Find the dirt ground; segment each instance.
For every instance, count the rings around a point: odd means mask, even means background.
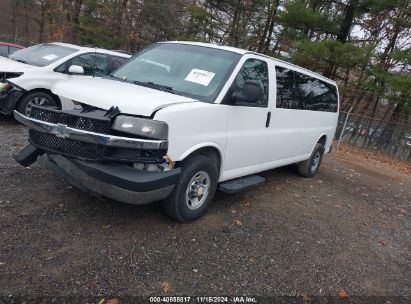
[[[309,297],[313,295],[336,297],[339,290],[345,290],[350,296],[410,297],[411,275],[411,176],[386,164],[347,153],[335,152],[326,156],[317,178],[305,179],[298,176],[292,166],[265,172],[266,182],[261,186],[246,192],[233,195],[218,193],[214,203],[205,217],[190,224],[175,223],[163,214],[160,204],[133,206],[106,200],[98,200],[73,188],[57,176],[36,164],[29,168],[20,167],[10,156],[26,144],[26,130],[11,119],[0,116],[0,296],[84,296],[88,297],[148,295],[209,295],[294,296]]]

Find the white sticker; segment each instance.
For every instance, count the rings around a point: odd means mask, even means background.
[[[197,69],[192,69],[188,75],[186,76],[185,80],[188,81],[200,84],[204,86],[208,86],[211,81],[215,75],[215,73],[203,70]]]
[[[42,59],[45,59],[49,61],[51,61],[59,57],[60,56],[58,56],[54,54],[50,54],[42,57],[44,58]]]

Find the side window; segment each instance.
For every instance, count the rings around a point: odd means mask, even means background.
[[[111,58],[111,67],[109,72],[107,73],[110,73],[116,69],[120,66],[125,62],[129,59],[128,58],[116,56],[110,56]]]
[[[306,110],[319,111],[336,112],[338,105],[338,98],[336,88],[334,85],[325,82],[315,78],[310,78],[310,93],[306,101]]]
[[[277,95],[276,103],[276,107],[279,108],[294,109],[298,108],[298,101],[294,101],[294,72],[289,69],[280,67],[276,67]]]
[[[255,59],[248,59],[243,65],[237,76],[234,81],[232,88],[232,92],[242,92],[244,85],[247,80],[251,80],[255,81],[259,84],[262,93],[259,99],[255,102],[247,104],[247,102],[242,102],[242,105],[247,106],[257,106],[266,107],[268,104],[268,89],[269,85],[268,80],[268,70],[267,63],[261,60]]]
[[[4,56],[7,57],[8,55],[8,46],[2,45],[0,45],[0,56]]]
[[[304,74],[300,73],[294,71],[294,77],[295,87],[293,97],[293,99],[295,103],[295,109],[305,110],[306,109],[306,105],[307,99],[309,99],[311,95],[311,77],[308,76]]]
[[[93,76],[102,76],[107,75],[109,68],[108,63],[107,56],[103,54],[93,53],[83,54],[78,56],[71,59],[71,65],[78,65],[83,67],[84,71],[84,75]]]
[[[338,105],[338,99],[336,87],[333,85],[310,76],[286,68],[276,67],[277,91],[277,97],[276,104],[277,108],[294,109],[317,111],[321,111],[336,112]]]
[[[103,76],[108,74],[109,70],[109,66],[107,56],[103,54],[87,53],[88,54],[83,54],[70,59],[60,65],[54,69],[55,72],[68,73],[68,70],[71,65],[78,65],[83,67],[84,71],[84,75],[93,76]]]

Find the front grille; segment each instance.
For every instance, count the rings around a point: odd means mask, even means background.
[[[82,142],[74,140],[56,137],[55,135],[41,132],[34,130],[29,131],[30,138],[30,142],[35,146],[41,149],[52,152],[61,154],[72,157],[75,157],[88,160],[101,160],[104,156],[104,147],[100,145],[89,143]]]
[[[126,163],[143,161],[146,162],[161,162],[166,152],[166,149],[160,150],[128,149],[113,147],[106,147],[102,145],[65,138],[58,137],[54,134],[47,133],[31,129],[29,132],[29,140],[31,144],[47,152],[55,153],[84,160],[99,161],[117,161]],[[62,124],[75,129],[79,129],[102,134],[110,134],[111,126],[111,121],[108,117],[107,112],[99,109],[94,109],[91,111],[86,109],[78,110],[60,111],[49,108],[37,107],[33,107],[31,111],[30,117],[54,124]]]
[[[94,113],[80,113],[80,110],[64,111],[60,111],[48,108],[48,109],[41,107],[33,107],[31,112],[30,117],[40,120],[56,124],[58,123],[66,125],[73,128],[99,133],[106,134],[110,134],[111,124],[111,120],[101,115],[98,117],[92,117]]]

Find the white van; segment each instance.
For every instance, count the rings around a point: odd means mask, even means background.
[[[235,192],[263,182],[262,178],[255,173],[298,162],[300,175],[312,178],[317,172],[324,153],[330,152],[337,123],[339,104],[337,86],[333,81],[310,71],[270,57],[240,49],[209,44],[189,42],[167,42],[154,44],[140,52],[106,79],[63,80],[54,86],[53,93],[82,103],[82,109],[68,111],[34,107],[29,117],[15,111],[15,118],[30,128],[30,144],[14,158],[24,166],[31,164],[40,156],[43,163],[80,189],[131,204],[141,204],[162,200],[166,213],[180,221],[189,221],[200,217],[212,200],[217,188],[227,192]]]
[[[110,73],[130,58],[132,55],[119,51],[111,51],[103,49],[56,42],[54,43],[46,43],[37,45],[14,52],[8,58],[4,57],[0,57],[0,113],[8,115],[13,113],[14,109],[28,116],[33,105],[51,106],[64,109],[74,108],[76,105],[68,99],[61,97],[60,98],[51,92],[52,86],[58,81],[76,78],[83,79],[95,77],[102,77]]]

